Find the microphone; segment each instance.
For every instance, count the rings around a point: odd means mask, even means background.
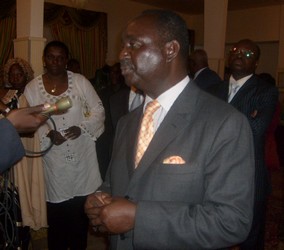
[[[61,111],[65,111],[72,107],[72,102],[70,98],[71,97],[64,97],[60,99],[55,103],[53,104],[52,105],[47,103],[48,104],[44,104],[44,111],[41,113],[46,114],[50,114]]]

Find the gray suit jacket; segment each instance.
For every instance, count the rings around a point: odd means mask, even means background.
[[[229,105],[202,91],[191,81],[175,102],[156,132],[149,146],[135,171],[134,164],[135,145],[142,113],[142,106],[124,117],[119,121],[116,132],[112,157],[106,180],[101,189],[112,193],[113,196],[128,196],[130,200],[138,204],[134,229],[122,236],[112,236],[111,249],[119,249],[123,250],[132,249],[215,249],[227,247],[243,241],[249,232],[252,216],[254,185],[254,159],[252,134],[246,118],[240,113]],[[164,160],[171,156],[181,156],[186,164],[163,164]]]

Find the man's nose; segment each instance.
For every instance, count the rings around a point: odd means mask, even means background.
[[[129,56],[129,52],[127,48],[126,49],[125,47],[121,49],[119,56],[120,59],[122,59],[128,56]]]

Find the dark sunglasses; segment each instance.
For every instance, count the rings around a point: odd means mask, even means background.
[[[245,49],[238,49],[235,47],[230,50],[230,54],[236,55],[241,54],[247,58],[251,58],[253,57],[255,53],[253,51]]]

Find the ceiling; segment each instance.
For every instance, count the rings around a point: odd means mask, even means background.
[[[203,13],[204,5],[204,0],[132,0],[132,1],[150,5],[160,8],[170,9],[176,11],[187,14],[201,14]],[[231,10],[237,10],[250,8],[267,6],[272,5],[277,5],[284,4],[284,0],[228,0],[228,9]]]

